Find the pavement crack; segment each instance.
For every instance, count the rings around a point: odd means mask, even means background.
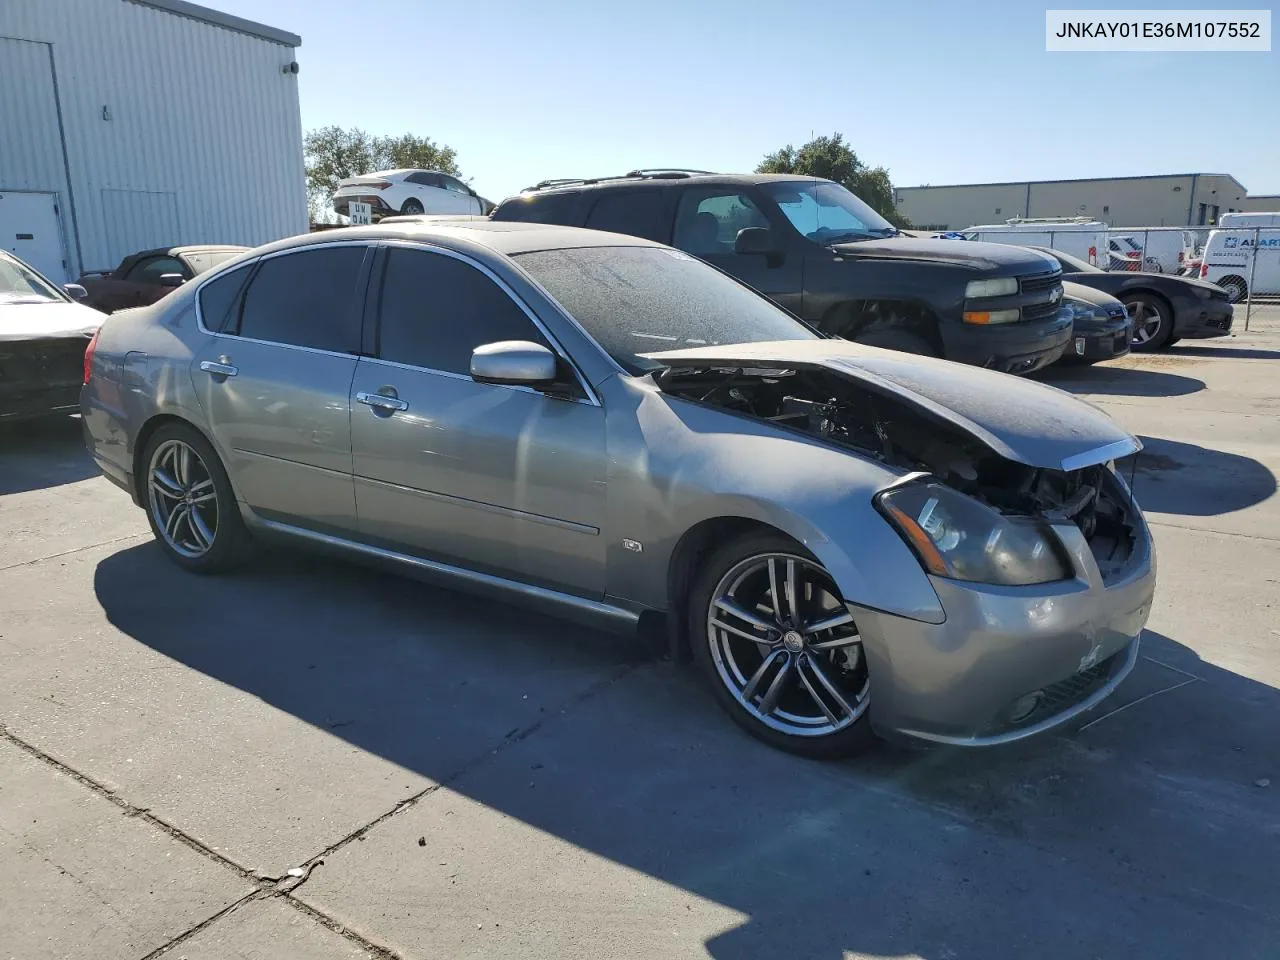
[[[141,533],[113,538],[46,556],[10,564],[0,567],[0,573],[10,570],[33,565],[91,550],[100,547],[131,540],[150,537],[151,533]]]
[[[262,891],[254,890],[234,901],[204,920],[189,928],[144,956],[141,960],[154,960],[166,954],[177,946],[193,937],[206,928],[234,912],[242,906],[251,901],[262,897]]]
[[[205,857],[236,873],[241,879],[252,884],[258,889],[270,889],[271,881],[266,881],[189,834],[152,813],[148,808],[136,806],[109,788],[14,734],[4,723],[0,722],[0,739],[12,744],[39,761],[76,781],[121,810],[125,816],[142,819],[152,826]]]

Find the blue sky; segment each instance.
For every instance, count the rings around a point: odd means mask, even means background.
[[[412,132],[455,147],[462,170],[481,194],[497,200],[545,177],[613,174],[640,166],[678,166],[727,171],[750,170],[767,151],[823,133],[842,131],[866,163],[888,166],[895,185],[1200,172],[1232,173],[1254,194],[1280,194],[1280,46],[1269,53],[1049,53],[1044,50],[1045,6],[1015,0],[814,2],[647,0],[643,3],[396,0],[202,0],[218,9],[298,33],[303,126],[360,126],[373,133]]]

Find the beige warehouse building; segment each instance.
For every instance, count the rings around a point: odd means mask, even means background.
[[[1116,227],[1212,225],[1222,213],[1244,210],[1280,209],[1280,196],[1249,197],[1245,186],[1228,174],[1194,173],[1154,176],[906,187],[894,189],[898,211],[920,230],[956,230],[979,224],[998,223],[1012,218],[1091,217]]]

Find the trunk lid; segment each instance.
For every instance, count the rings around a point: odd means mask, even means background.
[[[1141,449],[1141,442],[1095,407],[1058,388],[975,367],[832,339],[814,339],[713,346],[645,354],[646,358],[672,368],[714,368],[741,367],[759,369],[823,368],[883,395],[895,398],[970,434],[998,455],[1035,468],[1069,471],[1127,456]]]

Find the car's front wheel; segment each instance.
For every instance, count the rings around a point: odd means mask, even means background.
[[[1144,294],[1134,294],[1126,297],[1125,306],[1132,320],[1131,349],[1136,352],[1150,352],[1165,349],[1172,335],[1172,318],[1169,310],[1162,302],[1151,296]]]
[[[698,573],[690,595],[689,630],[695,659],[711,684],[717,700],[742,727],[761,740],[794,753],[822,759],[852,755],[876,741],[869,725],[870,679],[858,627],[828,572],[801,545],[780,534],[762,532],[744,535],[716,549]]]
[[[145,464],[145,506],[153,533],[166,554],[177,564],[193,572],[212,573],[228,569],[242,560],[250,550],[251,539],[242,519],[230,482],[216,453],[206,439],[188,425],[173,423],[160,427],[149,440],[141,461]]]

